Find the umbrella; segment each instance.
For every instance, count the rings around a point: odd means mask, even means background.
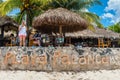
[[[72,32],[79,31],[87,28],[87,23],[85,19],[84,19],[78,14],[63,8],[58,8],[56,9],[51,9],[42,14],[37,17],[34,18],[32,25],[34,28],[39,30],[44,33],[50,33],[54,32],[55,33],[59,32],[61,35],[61,33]]]

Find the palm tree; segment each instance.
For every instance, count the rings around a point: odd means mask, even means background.
[[[101,4],[100,0],[52,0],[49,4],[50,8],[59,8],[57,7],[68,8],[66,9],[71,10],[78,13],[89,22],[89,28],[92,29],[93,29],[93,27],[92,23],[94,23],[98,25],[96,26],[103,28],[103,26],[100,22],[100,19],[98,15],[97,17],[97,15],[87,11],[85,10],[96,4],[101,5]]]
[[[23,16],[27,15],[26,16],[27,20],[26,23],[27,21],[27,26],[30,26],[32,22],[32,18],[33,18],[37,10],[38,13],[38,11],[41,12],[42,10],[43,8],[44,10],[44,7],[47,3],[48,0],[6,0],[6,1],[0,4],[0,8],[1,6],[0,10],[2,15],[6,15],[7,14],[13,10],[15,9],[19,9],[20,11],[20,12],[17,17],[20,19],[18,20],[20,24],[21,19],[22,21]]]
[[[118,33],[120,33],[120,22],[117,23],[112,25],[108,27],[108,29]]]
[[[26,17],[26,21],[28,29],[28,37],[29,35],[29,27],[32,23],[32,20],[34,16],[36,13],[39,13],[43,10],[41,9],[46,9],[44,7],[47,3],[49,0],[6,0],[6,1],[1,3],[0,6],[1,7],[0,10],[2,15],[6,15],[7,14],[13,10],[15,9],[19,9],[20,11],[20,12],[17,16],[13,17],[18,20],[17,21],[20,23],[24,15]],[[27,39],[28,43],[27,44],[28,46],[29,40],[29,36]]]
[[[89,22],[89,28],[92,28],[92,24],[91,23],[95,22],[99,27],[103,27],[99,21],[100,21],[99,15],[98,17],[96,14],[95,14],[88,12],[85,11],[85,9],[86,9],[92,6],[92,5],[99,4],[99,5],[101,4],[99,0],[8,0],[6,1],[1,4],[0,5],[1,9],[0,10],[2,13],[2,15],[5,15],[10,12],[14,9],[18,8],[19,10],[20,8],[20,13],[16,15],[18,16],[15,17],[20,24],[20,20],[21,22],[23,15],[24,17],[26,13],[27,19],[27,24],[28,26],[31,25],[32,21],[32,19],[34,16],[39,14],[43,10],[51,8],[56,8],[61,7],[66,8],[70,10],[74,11],[78,13]],[[49,1],[49,5],[48,3]]]
[[[89,29],[94,31],[94,26],[96,26],[100,28],[103,28],[103,26],[100,22],[100,17],[93,13],[87,12],[78,12],[82,17],[88,21],[89,25],[88,27]]]
[[[4,0],[0,0],[0,5],[3,1]],[[1,10],[0,13],[1,15]]]

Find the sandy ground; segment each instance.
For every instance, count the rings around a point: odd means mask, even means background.
[[[0,71],[0,80],[120,80],[120,70],[102,70],[98,71],[94,71],[80,72],[78,72],[74,73],[76,72],[50,72],[48,73],[49,72],[44,72],[28,71]]]

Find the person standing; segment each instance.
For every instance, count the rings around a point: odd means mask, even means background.
[[[23,46],[21,45],[25,46],[26,44],[26,40],[27,32],[27,28],[25,22],[26,21],[22,21],[22,24],[20,25],[18,31],[19,29],[18,37],[19,35],[20,42],[20,46]]]

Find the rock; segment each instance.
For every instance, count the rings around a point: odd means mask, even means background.
[[[91,48],[90,50],[94,52],[98,51],[97,50],[96,48]]]
[[[78,70],[76,71],[84,70],[88,70],[105,69],[111,69],[120,68],[120,64],[116,64],[111,66],[107,66],[108,65],[104,64],[104,66],[103,65],[101,61],[105,62],[106,60],[105,58],[101,59],[101,57],[105,56],[109,57],[111,56],[115,56],[115,60],[114,61],[120,62],[120,57],[119,53],[120,49],[118,48],[91,48],[87,47],[83,48],[67,47],[56,47],[52,48],[48,47],[34,47],[36,48],[28,47],[1,47],[0,50],[0,69],[10,69],[14,70],[18,69],[23,70],[41,70],[50,71],[50,70],[54,71],[59,70],[57,71],[66,70],[74,70],[72,71]],[[93,64],[87,64],[88,57],[86,56],[91,55],[93,56],[100,55],[96,57],[100,59],[96,59],[101,63],[97,65]],[[60,51],[60,55],[58,52],[58,55],[55,56],[55,51]],[[86,63],[84,65],[78,64],[81,62],[79,61],[84,62]],[[6,55],[9,51],[12,55]],[[74,55],[74,60],[72,59],[72,55]],[[16,60],[19,64],[15,63],[15,58]],[[4,62],[6,61],[4,60],[8,61],[6,65]],[[67,55],[69,56],[64,56]],[[93,60],[92,58],[91,61]],[[105,66],[106,65],[106,67],[103,67]],[[116,66],[118,67],[113,67]],[[80,57],[81,56],[83,57]]]

